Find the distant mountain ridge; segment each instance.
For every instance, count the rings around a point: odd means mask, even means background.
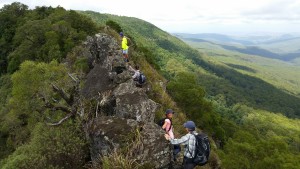
[[[172,34],[180,38],[187,38],[202,39],[220,43],[237,43],[243,45],[253,45],[270,44],[275,43],[288,41],[298,39],[300,40],[300,36],[297,35],[285,34],[279,36],[265,35],[264,36],[260,35],[255,36],[251,35],[247,36],[236,36],[228,35],[213,33],[203,33],[197,34],[179,33]]]
[[[237,51],[241,53],[260,56],[273,59],[278,59],[284,61],[290,61],[300,57],[300,53],[292,53],[280,54],[272,52],[262,48],[260,48],[256,46],[246,46],[243,48],[238,47],[229,45],[219,44],[211,42],[206,40],[200,39],[187,38],[183,38],[183,40],[185,40],[197,42],[204,42],[211,43],[215,45],[218,45],[225,49],[233,51]]]
[[[237,43],[245,45],[254,45],[254,43],[250,41],[246,40],[242,40],[236,39],[226,35],[220,34],[211,33],[197,34],[189,34],[179,33],[175,33],[174,35],[180,38],[186,38],[201,39],[210,41],[215,42],[232,43]]]
[[[278,43],[283,43],[287,42],[287,43],[292,40],[299,40],[300,43],[300,37],[291,37],[291,35],[287,36],[288,35],[280,36],[279,38],[271,39],[266,38],[266,40],[258,43],[254,40],[248,39],[250,40],[240,40],[234,37],[226,36],[228,35],[216,34],[173,34],[177,37],[187,41],[198,42],[205,42],[220,46],[221,47],[225,49],[233,51],[237,51],[241,53],[253,55],[257,55],[263,57],[282,60],[283,61],[291,61],[295,59],[300,58],[300,46],[299,44],[299,48],[295,48],[293,52],[283,52],[285,53],[279,52],[275,52],[271,49],[279,50],[278,47],[272,47],[272,44],[275,44],[276,46],[280,46],[280,44],[276,45]],[[293,44],[298,45],[297,41]]]

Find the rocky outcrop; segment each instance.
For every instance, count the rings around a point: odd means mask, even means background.
[[[88,37],[86,42],[84,43],[86,52],[87,51],[86,55],[88,58],[91,70],[88,74],[85,86],[81,91],[81,94],[85,97],[92,97],[96,96],[100,93],[110,90],[116,87],[117,84],[125,81],[130,79],[130,74],[127,70],[125,74],[123,72],[127,69],[124,61],[123,60],[121,51],[119,46],[116,40],[109,36],[105,34],[98,34],[93,37]]]
[[[90,70],[86,77],[85,84],[81,91],[81,96],[86,99],[93,99],[97,101],[96,111],[100,113],[96,118],[88,122],[86,129],[87,135],[90,141],[90,148],[92,160],[98,159],[99,157],[107,155],[117,149],[123,149],[131,146],[134,159],[140,164],[150,164],[155,168],[163,168],[169,165],[170,159],[170,147],[168,143],[164,138],[164,134],[160,128],[154,123],[154,117],[159,105],[152,100],[148,98],[144,87],[140,88],[136,87],[126,64],[123,60],[121,51],[119,45],[115,39],[105,34],[98,34],[93,37],[89,37],[84,44],[86,52],[85,56],[88,57]]]
[[[145,93],[143,89],[139,88],[136,87],[134,82],[132,81],[134,80],[129,80],[128,82],[120,84],[113,92],[114,95],[116,99],[116,116],[126,118],[134,119],[138,121],[147,122],[153,122],[154,120],[154,114],[157,109],[158,105],[153,101],[147,98],[147,96]]]
[[[170,153],[169,145],[163,137],[164,133],[156,124],[152,123],[147,123],[143,124],[131,119],[127,119],[115,117],[104,117],[96,119],[90,123],[90,136],[91,151],[92,159],[97,159],[99,155],[103,156],[108,154],[116,149],[131,147],[127,151],[127,153],[134,157],[137,163],[141,165],[146,164],[150,164],[155,168],[163,168],[168,166],[170,161],[169,159]]]

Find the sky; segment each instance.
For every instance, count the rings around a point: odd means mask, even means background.
[[[300,33],[300,0],[147,0],[149,1],[141,0],[69,0],[21,0],[17,1],[27,5],[32,9],[36,6],[50,6],[55,7],[60,6],[66,9],[81,10],[90,10],[98,12],[139,18],[149,22],[166,31],[172,33],[211,33],[238,34],[289,33]],[[10,4],[16,0],[0,0],[0,9],[5,4]]]

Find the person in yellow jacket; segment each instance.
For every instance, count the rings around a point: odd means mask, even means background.
[[[122,39],[122,51],[125,62],[129,62],[128,51],[129,46],[128,45],[127,41],[127,37],[124,36],[122,31],[121,33],[120,31],[120,36]]]

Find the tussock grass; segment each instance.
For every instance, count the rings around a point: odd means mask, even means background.
[[[137,127],[129,134],[127,139],[128,143],[124,148],[116,149],[112,152],[106,156],[101,157],[100,155],[99,159],[89,168],[94,169],[137,169],[142,168],[140,167],[144,165],[137,162],[138,158],[136,158],[140,152],[143,148],[142,136],[140,132],[139,127]]]

